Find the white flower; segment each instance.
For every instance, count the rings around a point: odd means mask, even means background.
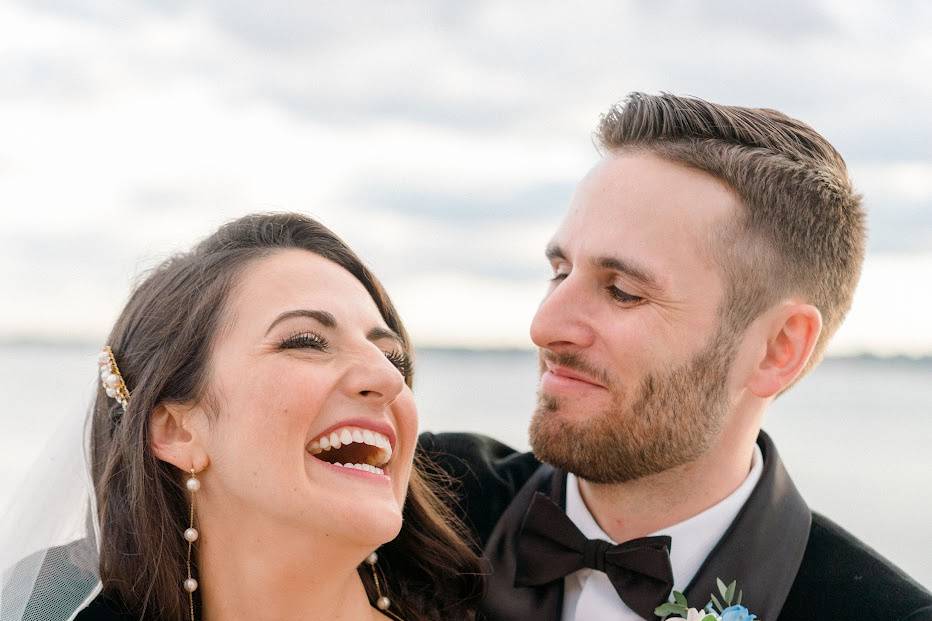
[[[669,617],[666,621],[702,621],[709,613],[695,609],[690,608],[687,612],[687,616],[685,619],[681,617]],[[717,615],[715,618],[718,619]]]

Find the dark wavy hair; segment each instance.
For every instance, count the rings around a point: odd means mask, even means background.
[[[342,240],[321,224],[301,214],[251,214],[224,225],[189,251],[169,258],[149,273],[135,289],[107,339],[132,396],[126,412],[99,388],[92,412],[92,468],[101,528],[100,568],[104,596],[140,619],[182,619],[187,612],[187,593],[180,587],[186,575],[186,543],[182,536],[187,517],[187,503],[178,469],[156,458],[150,449],[148,416],[160,403],[194,401],[207,397],[209,356],[229,295],[243,269],[253,261],[283,249],[304,249],[344,267],[366,288],[389,328],[402,337],[405,353],[412,354],[409,338],[395,309],[380,283]],[[466,531],[442,500],[449,483],[418,451],[410,480],[401,532],[396,539],[380,548],[380,563],[395,612],[407,619],[471,619],[482,587],[480,562],[467,541]],[[374,592],[368,573],[360,572],[371,598]],[[405,382],[412,386],[413,369],[407,369]]]

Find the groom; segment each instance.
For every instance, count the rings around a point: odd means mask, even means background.
[[[491,568],[481,614],[490,620],[577,621],[657,619],[653,611],[676,590],[684,593],[691,607],[702,608],[718,590],[717,581],[736,581],[745,607],[763,621],[850,620],[932,620],[932,597],[920,585],[828,519],[811,511],[789,478],[771,439],[760,429],[769,404],[814,367],[851,304],[865,252],[865,216],[839,153],[811,127],[775,111],[724,106],[692,98],[634,94],[604,115],[597,133],[604,157],[578,185],[567,215],[545,251],[554,277],[532,323],[530,333],[540,352],[539,401],[529,429],[533,454],[522,454],[486,437],[464,434],[423,434],[420,445],[445,470],[461,480],[457,508],[477,539]]]

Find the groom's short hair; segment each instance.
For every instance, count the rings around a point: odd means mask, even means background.
[[[720,312],[727,328],[741,334],[760,313],[787,296],[798,295],[821,310],[824,327],[807,369],[817,364],[827,342],[849,310],[860,273],[866,243],[865,216],[860,195],[853,190],[843,158],[824,137],[807,125],[775,110],[720,105],[689,97],[632,93],[621,103],[612,107],[602,118],[596,135],[603,148],[612,152],[643,151],[705,172],[723,181],[738,195],[744,208],[737,218],[709,240],[710,251],[724,272],[725,292]]]

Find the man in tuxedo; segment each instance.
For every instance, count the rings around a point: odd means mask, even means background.
[[[840,154],[810,126],[775,111],[719,105],[693,98],[635,93],[603,116],[597,134],[604,156],[578,185],[567,214],[545,251],[554,277],[530,328],[540,352],[539,400],[530,425],[531,453],[521,454],[489,438],[467,434],[423,434],[420,446],[460,482],[457,509],[474,533],[491,568],[481,614],[491,620],[657,620],[654,610],[676,590],[685,593],[691,607],[703,608],[721,581],[737,581],[745,608],[765,621],[845,619],[932,620],[932,597],[920,585],[828,519],[810,511],[783,468],[776,447],[760,427],[769,404],[815,366],[851,304],[865,252],[865,215]]]

